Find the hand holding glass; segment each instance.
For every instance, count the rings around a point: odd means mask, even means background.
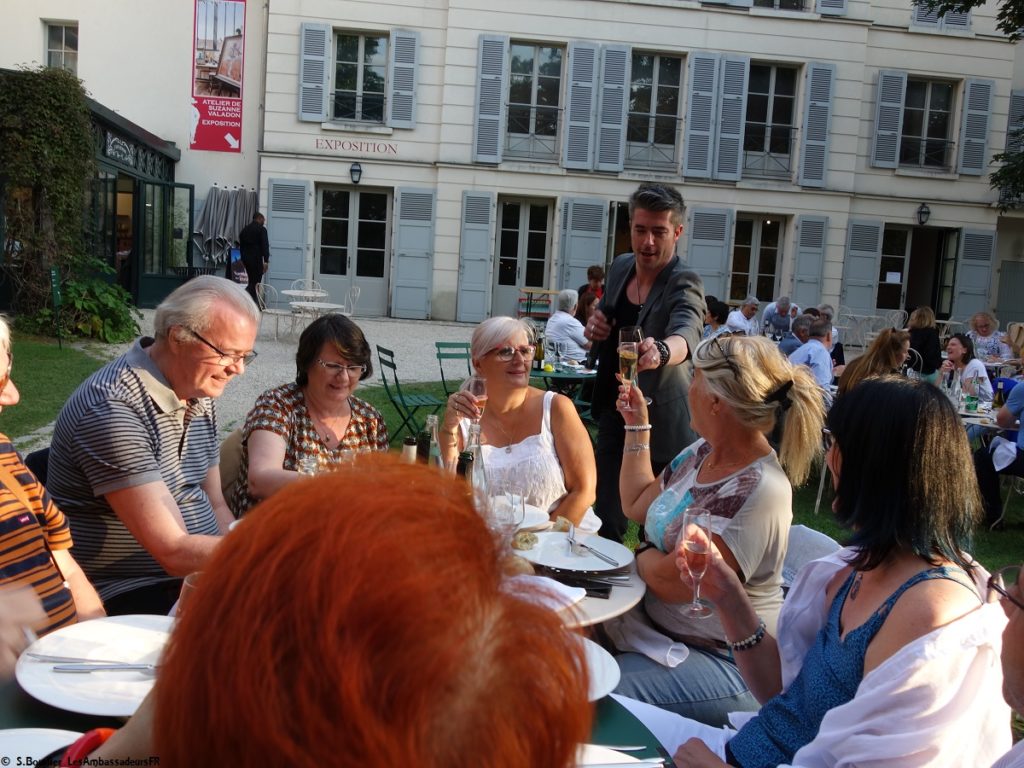
[[[710,514],[706,509],[691,507],[684,513],[683,524],[683,552],[685,564],[693,585],[693,600],[685,610],[684,615],[691,618],[709,618],[713,613],[712,609],[699,599],[700,584],[709,564],[711,543]]]
[[[619,370],[622,382],[627,388],[631,388],[636,377],[639,357],[639,345],[642,339],[642,329],[637,326],[628,326],[620,329],[618,350],[619,360]],[[633,407],[628,403],[628,396],[626,402],[620,410],[627,411],[632,411]]]
[[[467,380],[466,391],[474,397],[476,406],[478,410],[478,416],[473,420],[479,422],[483,415],[488,400],[486,385],[486,379],[480,376],[474,375]]]

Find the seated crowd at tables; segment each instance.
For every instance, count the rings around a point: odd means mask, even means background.
[[[647,591],[636,608],[599,626],[598,637],[615,655],[622,676],[616,691],[682,766],[991,766],[1011,749],[1008,706],[1024,702],[1024,610],[1015,567],[990,576],[970,554],[972,532],[998,499],[998,471],[1024,474],[1024,444],[1011,464],[984,476],[984,453],[974,454],[979,477],[946,469],[970,464],[970,443],[955,408],[940,387],[900,375],[914,342],[932,380],[969,378],[976,349],[1002,356],[991,315],[947,341],[945,362],[935,352],[934,313],[916,312],[908,330],[885,330],[847,366],[829,305],[807,314],[783,296],[762,312],[754,296],[730,313],[673,254],[682,224],[682,200],[674,189],[644,184],[630,202],[632,250],[580,288],[561,292],[548,332],[599,365],[595,383],[596,447],[571,399],[530,385],[535,330],[521,319],[494,316],[474,328],[470,352],[474,371],[487,379],[487,403],[463,389],[448,396],[437,434],[443,461],[451,463],[478,423],[488,483],[590,533],[619,539],[626,520],[642,530],[634,566]],[[571,766],[592,725],[582,653],[558,615],[506,585],[507,550],[490,533],[457,480],[386,457],[392,438],[381,414],[354,391],[373,371],[369,342],[352,319],[331,314],[311,322],[299,338],[294,380],[260,394],[242,426],[239,478],[222,492],[216,398],[254,361],[259,312],[241,285],[210,275],[182,284],[156,310],[153,334],[82,382],[57,419],[44,489],[0,435],[6,527],[3,584],[33,586],[47,619],[0,600],[0,662],[9,665],[25,642],[17,630],[28,622],[45,631],[105,614],[170,612],[187,574],[203,571],[203,584],[171,635],[155,690],[124,728],[92,737],[92,758],[160,756],[175,765],[247,762],[387,764],[450,765]],[[834,489],[833,515],[849,536],[845,548],[803,567],[786,593],[782,575],[793,511],[793,492],[822,461]],[[695,590],[681,552],[685,510],[693,505],[710,511],[709,567],[700,594],[713,608],[711,619],[686,615]],[[637,381],[623,385],[614,371],[616,325],[642,325]],[[16,404],[9,333],[0,321],[0,350],[9,357],[0,405]],[[1024,409],[1024,387],[1015,387],[995,419],[1010,428]],[[1024,766],[1016,749],[998,764]],[[199,762],[190,750],[197,739],[208,746]]]

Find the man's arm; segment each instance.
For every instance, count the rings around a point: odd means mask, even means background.
[[[663,300],[668,308],[668,316],[663,337],[659,340],[665,343],[669,351],[667,366],[679,365],[687,360],[701,339],[705,304],[702,282],[696,272],[684,271],[671,276],[666,287]],[[654,345],[655,337],[650,337],[641,346],[641,359],[637,369],[641,371],[660,367],[660,354]]]
[[[165,484],[161,480],[110,492],[104,497],[121,521],[133,536],[157,561],[169,575],[180,577],[202,569],[221,537],[188,533],[178,506]]]
[[[262,259],[265,265],[269,262],[270,254],[268,230],[263,225],[260,229],[260,248]]]
[[[73,557],[70,551],[66,549],[53,549],[52,554],[56,564],[67,582],[73,598],[79,621],[106,616],[102,603],[95,589]]]
[[[201,486],[206,493],[209,499],[218,522],[218,526],[221,534],[227,533],[228,527],[235,518],[223,495],[222,482],[218,464],[209,469],[206,477]]]

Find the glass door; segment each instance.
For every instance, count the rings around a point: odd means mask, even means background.
[[[137,275],[137,286],[133,294],[139,306],[150,307],[155,306],[185,279],[199,273],[199,269],[190,267],[191,234],[193,222],[194,185],[137,181],[135,187],[133,224],[135,232],[134,245],[130,261],[133,274],[130,283]]]
[[[499,201],[498,258],[492,302],[492,315],[503,315],[516,316],[523,287],[543,289],[547,287],[550,235],[551,205],[544,202],[508,199]]]
[[[879,271],[876,310],[894,310],[903,308],[904,302],[906,267],[911,241],[911,231],[907,228],[886,226],[883,235],[881,257],[879,263]]]
[[[742,302],[748,295],[754,295],[762,302],[769,302],[775,299],[781,258],[780,237],[783,221],[777,217],[741,217],[736,220],[728,302]]]

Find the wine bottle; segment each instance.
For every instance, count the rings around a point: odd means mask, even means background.
[[[993,397],[992,406],[993,411],[997,410],[1005,405],[1005,397],[1004,382],[1002,381],[998,381],[996,391]]]

